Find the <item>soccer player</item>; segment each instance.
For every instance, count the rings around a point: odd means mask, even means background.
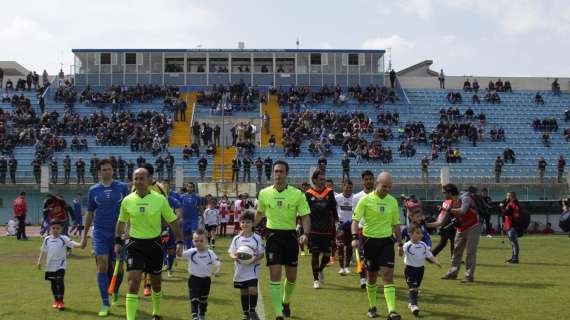
[[[304,194],[298,189],[287,184],[287,177],[289,170],[289,166],[286,161],[278,160],[273,164],[274,184],[260,191],[258,198],[258,206],[255,223],[259,223],[265,216],[267,220],[267,239],[266,243],[267,263],[270,273],[270,285],[269,292],[277,320],[281,320],[291,315],[290,304],[297,277],[297,271],[299,248],[297,244],[296,227],[296,215],[302,216],[304,233],[299,237],[299,241],[306,244],[308,235],[311,230],[310,210]],[[281,282],[283,265],[285,269],[286,278],[283,290]]]
[[[188,269],[190,276],[188,280],[189,296],[191,303],[191,308],[192,320],[204,320],[207,309],[211,283],[212,267],[216,266],[215,276],[219,276],[221,267],[221,262],[213,251],[208,248],[206,232],[202,229],[197,229],[193,235],[193,247],[184,251],[182,255],[189,260]]]
[[[228,251],[230,257],[234,262],[235,267],[234,280],[234,288],[240,289],[243,315],[243,320],[260,320],[255,310],[257,305],[258,295],[258,282],[260,262],[263,258],[265,249],[261,240],[261,238],[258,234],[254,234],[252,230],[255,217],[253,213],[247,212],[240,217],[240,224],[241,230],[240,234],[234,237]],[[253,251],[255,255],[254,261],[250,264],[243,264],[238,261],[237,250],[242,246],[249,246]]]
[[[98,315],[104,317],[108,316],[110,305],[108,291],[110,278],[109,276],[112,272],[115,259],[121,259],[114,255],[113,247],[115,243],[114,232],[114,226],[117,221],[122,200],[129,194],[129,189],[127,184],[113,179],[113,167],[111,161],[107,159],[102,159],[97,164],[97,171],[101,181],[97,183],[90,188],[88,194],[88,204],[87,213],[85,217],[85,230],[80,245],[82,249],[86,248],[89,228],[93,225],[93,232],[92,236],[94,253],[97,267],[97,275],[98,285],[103,305]],[[121,272],[118,277],[118,281],[115,290],[115,299],[119,298],[117,294],[122,281],[123,273]]]
[[[350,272],[348,267],[352,258],[351,233],[351,228],[353,209],[352,205],[353,201],[353,195],[352,191],[353,187],[353,183],[349,178],[343,181],[343,192],[336,195],[335,199],[337,203],[337,215],[338,213],[339,226],[337,234],[337,254],[340,267],[339,274],[344,276]]]
[[[164,260],[167,271],[168,278],[172,278],[172,273],[173,267],[176,257],[176,251],[175,253],[176,245],[174,230],[167,225],[163,228],[162,236],[164,248]],[[179,220],[180,221],[182,215],[181,206],[179,200],[178,194],[171,190],[168,194],[168,202],[171,208],[174,212]],[[160,183],[166,191],[170,190],[170,185],[168,181],[164,180]]]
[[[219,236],[223,236],[225,237],[227,233],[227,225],[229,220],[230,210],[229,212],[230,205],[230,201],[229,201],[227,196],[225,194],[219,204],[220,219]]]
[[[73,206],[74,224],[70,230],[70,234],[82,236],[83,226],[83,218],[82,211],[81,198],[81,194],[77,192],[76,196],[73,201]]]
[[[163,218],[173,229],[177,239],[177,255],[181,254],[182,247],[181,234],[177,218],[170,207],[166,198],[150,189],[151,179],[148,171],[144,168],[140,168],[134,171],[133,177],[135,192],[130,193],[121,203],[120,212],[115,233],[115,253],[119,255],[122,248],[122,237],[124,233],[126,222],[130,223],[129,242],[127,249],[127,273],[129,288],[126,297],[126,308],[127,320],[135,320],[139,301],[138,293],[143,272],[148,272],[152,289],[152,312],[153,320],[160,320],[160,308],[162,293],[161,284],[162,280],[161,276],[163,261],[163,251],[160,238]]]
[[[430,248],[422,239],[424,237],[424,233],[420,225],[413,223],[408,227],[410,239],[404,244],[403,249],[405,268],[404,274],[409,290],[408,306],[414,315],[418,317],[420,310],[418,304],[418,293],[423,277],[425,260],[427,259],[436,264],[440,268],[442,267],[437,260],[437,258],[431,253]]]
[[[199,207],[202,201],[200,196],[196,192],[194,183],[191,182],[187,184],[187,186],[182,188],[181,202],[182,208],[182,226],[185,244],[186,248],[191,248],[193,244],[192,240],[194,231],[198,230],[199,222],[200,218]]]
[[[353,210],[355,209],[360,199],[374,190],[375,183],[375,179],[373,174],[370,170],[366,170],[361,173],[361,175],[363,190],[353,196],[352,209]],[[364,290],[366,287],[366,281],[367,273],[366,268],[362,268],[360,275],[360,287]],[[357,237],[361,240],[361,244],[363,243],[362,238],[362,225],[361,222],[358,226],[358,230]],[[363,264],[365,264],[365,259],[362,246],[358,246],[360,247],[356,248],[359,252]],[[354,237],[355,234],[351,232],[352,233],[351,237]],[[352,216],[351,218],[351,225],[352,223]]]
[[[208,244],[211,245],[212,249],[215,249],[215,241],[216,231],[219,224],[220,219],[219,215],[219,211],[216,207],[216,202],[214,198],[210,198],[208,201],[208,205],[203,214],[204,218],[204,223],[206,231],[208,234]]]
[[[62,309],[64,308],[64,279],[67,262],[67,248],[80,247],[79,243],[72,241],[69,237],[62,235],[63,227],[63,222],[58,220],[50,220],[50,234],[43,241],[41,248],[40,254],[37,261],[37,266],[41,271],[41,263],[44,255],[46,255],[45,276],[45,280],[49,280],[51,283],[51,287],[54,298],[53,308]]]
[[[332,250],[332,244],[338,220],[337,211],[337,205],[333,190],[324,186],[326,180],[324,171],[317,170],[313,172],[311,179],[314,187],[309,188],[305,193],[310,210],[310,216],[311,224],[310,237],[311,263],[313,275],[313,288],[319,289],[324,282],[324,275],[323,271],[329,262]],[[322,253],[322,259],[319,264],[319,258]]]
[[[402,318],[396,311],[396,299],[395,286],[393,280],[395,262],[394,235],[399,246],[403,246],[400,230],[400,214],[397,200],[389,194],[393,183],[391,175],[387,172],[382,172],[377,178],[375,191],[368,194],[360,199],[355,209],[351,228],[353,235],[352,247],[356,248],[361,244],[357,236],[359,222],[363,221],[363,234],[364,238],[363,249],[368,273],[366,287],[369,303],[368,317],[373,318],[377,317],[377,287],[376,283],[378,272],[380,272],[384,286],[384,295],[388,309],[388,320],[398,320]]]

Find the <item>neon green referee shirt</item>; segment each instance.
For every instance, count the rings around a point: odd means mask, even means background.
[[[352,219],[358,221],[363,220],[363,235],[370,238],[384,238],[392,236],[393,231],[392,226],[400,224],[399,207],[396,199],[392,196],[388,194],[385,198],[380,198],[374,191],[361,198],[356,207],[353,214]]]
[[[129,233],[131,237],[139,239],[151,239],[161,236],[162,224],[161,217],[167,222],[172,224],[177,218],[170,207],[166,198],[158,193],[150,190],[150,193],[141,198],[138,193],[134,192],[125,197],[121,204],[118,221],[125,223],[130,219],[130,229]]]
[[[302,216],[310,214],[310,209],[305,196],[299,189],[288,185],[285,189],[280,192],[273,186],[267,187],[260,191],[258,198],[258,207],[257,211],[267,217],[267,228],[277,230],[296,230],[296,219],[297,215]]]

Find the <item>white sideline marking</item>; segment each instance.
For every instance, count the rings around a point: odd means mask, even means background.
[[[261,290],[259,286],[259,281],[258,284],[258,303],[256,309],[256,311],[260,319],[261,320],[265,320],[264,305],[263,301],[262,294]]]

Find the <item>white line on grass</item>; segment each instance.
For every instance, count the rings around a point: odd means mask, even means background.
[[[264,305],[263,301],[261,288],[259,286],[259,282],[258,284],[258,302],[257,306],[256,311],[260,319],[261,320],[265,320]]]

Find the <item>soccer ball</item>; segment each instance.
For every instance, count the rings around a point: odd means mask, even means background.
[[[254,251],[251,247],[244,245],[240,246],[237,250],[236,255],[238,258],[239,263],[248,265],[252,263],[255,259],[255,255]]]

